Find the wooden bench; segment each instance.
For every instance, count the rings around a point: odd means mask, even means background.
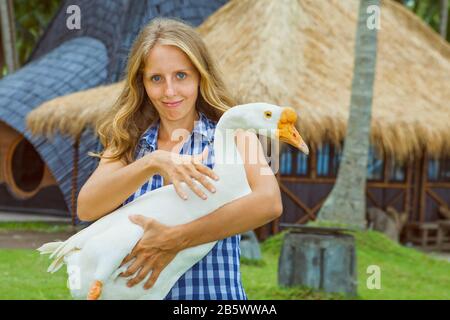
[[[417,222],[413,222],[406,225],[406,240],[413,243],[411,244],[418,245],[422,249],[426,250],[437,249],[438,247],[438,241],[439,227],[438,223],[434,222],[429,222],[421,223]]]
[[[437,246],[439,251],[450,250],[450,220],[440,220],[438,221],[437,242]]]

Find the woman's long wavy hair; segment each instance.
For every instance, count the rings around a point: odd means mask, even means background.
[[[123,161],[126,165],[133,162],[135,150],[140,137],[153,121],[159,117],[158,113],[148,97],[143,84],[143,72],[145,60],[149,52],[156,44],[176,46],[188,56],[200,75],[199,93],[196,103],[196,109],[202,112],[209,118],[216,122],[227,108],[234,106],[236,102],[225,86],[222,76],[200,36],[194,28],[178,20],[163,18],[156,18],[143,28],[136,39],[132,47],[128,58],[126,79],[123,90],[107,116],[97,123],[96,129],[104,149],[99,153],[90,153],[91,156]],[[108,148],[109,155],[104,154]]]

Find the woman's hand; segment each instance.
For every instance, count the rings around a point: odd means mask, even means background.
[[[172,182],[177,193],[182,199],[186,200],[187,196],[180,186],[181,182],[185,182],[200,198],[207,199],[206,194],[194,183],[193,179],[197,180],[202,185],[211,192],[215,192],[215,189],[212,184],[208,181],[207,177],[216,180],[220,178],[209,168],[202,164],[202,160],[207,158],[208,154],[208,148],[206,147],[201,154],[193,155],[182,155],[162,150],[156,150],[146,156],[151,157],[155,164],[158,173],[163,177],[165,184]]]
[[[152,271],[151,275],[143,287],[147,290],[153,286],[161,272],[174,258],[179,251],[183,249],[182,243],[176,236],[177,233],[173,227],[169,227],[162,224],[151,218],[148,218],[141,215],[135,215],[128,217],[132,222],[140,226],[144,229],[144,233],[141,239],[136,245],[128,256],[122,261],[121,266],[134,259],[136,260],[128,267],[126,271],[119,275],[123,277],[128,277],[138,272],[136,276],[127,282],[127,286],[131,287],[139,283],[146,278],[149,272]]]

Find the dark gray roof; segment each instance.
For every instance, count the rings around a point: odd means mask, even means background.
[[[35,147],[49,167],[53,175],[58,182],[66,201],[67,207],[71,209],[71,180],[73,164],[73,140],[67,137],[57,136],[51,141],[41,137],[31,137],[29,132],[25,130],[25,118],[27,113],[44,102],[58,96],[119,80],[124,72],[128,52],[140,29],[154,17],[159,16],[180,18],[196,27],[228,0],[113,0],[103,1],[81,0],[66,0],[61,7],[35,48],[27,65],[15,73],[0,80],[0,119],[24,135]],[[87,151],[100,150],[101,146],[90,130],[85,130],[81,137],[79,151],[79,168],[78,191],[97,166],[97,159],[88,156]],[[81,30],[69,30],[66,25],[66,19],[70,16],[66,12],[68,5],[79,5],[81,12]]]
[[[34,108],[40,104],[55,97],[76,91],[96,86],[106,81],[108,59],[105,46],[98,40],[87,37],[81,37],[68,41],[41,58],[28,64],[15,73],[0,80],[0,120],[6,123],[17,131],[22,133],[34,146],[48,166],[63,192],[68,208],[70,208],[70,188],[73,159],[73,139],[57,135],[52,142],[42,137],[33,137],[25,128],[25,117]],[[96,146],[96,139],[85,134],[83,138],[83,146]],[[87,165],[84,158],[83,165]]]
[[[32,53],[31,60],[41,56],[69,39],[85,35],[96,38],[103,42],[107,49],[110,60],[108,68],[108,82],[116,82],[123,74],[127,55],[133,41],[141,28],[153,18],[158,16],[180,18],[194,26],[198,26],[211,14],[228,1],[226,0],[113,0],[103,1],[81,0],[66,0]],[[66,21],[69,16],[66,12],[69,5],[78,5],[81,12],[81,30],[67,30]]]

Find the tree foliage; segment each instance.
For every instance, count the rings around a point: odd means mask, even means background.
[[[27,60],[48,24],[51,20],[61,4],[63,0],[41,0],[37,1],[21,0],[13,0],[16,25],[16,46],[19,58],[20,65],[23,65]]]
[[[401,3],[411,10],[423,20],[427,24],[432,28],[438,33],[440,32],[441,8],[439,0],[397,0],[397,2]],[[450,32],[447,30],[446,41],[450,41]],[[447,24],[447,29],[450,30],[450,18]],[[450,6],[449,8],[449,17],[450,15]]]
[[[16,34],[17,43],[16,45],[18,52],[20,64],[23,65],[27,60],[37,42],[59,7],[62,3],[62,0],[41,0],[37,1],[21,0],[13,0],[16,22]],[[440,28],[440,1],[436,0],[394,0],[404,5],[411,10],[421,18],[438,33]],[[450,32],[447,32],[447,40],[450,41]],[[450,20],[449,18],[447,30],[450,30]],[[449,8],[449,17],[450,15],[450,6]]]
[[[16,24],[16,48],[18,52],[20,66],[26,62],[42,34],[64,0],[41,0],[37,1],[23,0],[13,0]],[[426,23],[437,32],[439,33],[440,29],[441,9],[439,0],[393,0],[404,5],[420,17]],[[450,18],[447,24],[447,32],[446,39],[450,42]],[[3,75],[7,70],[0,67]],[[450,5],[449,7],[449,17],[450,15]]]

